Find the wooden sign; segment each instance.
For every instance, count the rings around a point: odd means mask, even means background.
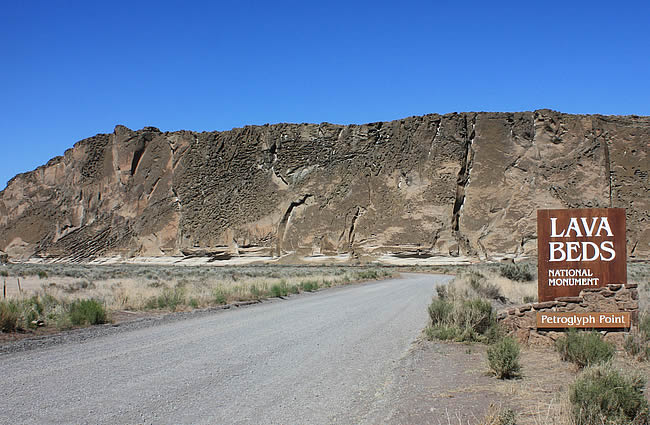
[[[629,328],[631,323],[630,312],[626,312],[604,313],[606,312],[590,313],[556,312],[537,312],[537,328],[557,329],[564,328],[584,328],[588,329],[611,328]]]
[[[611,283],[627,284],[626,273],[626,231],[625,210],[620,208],[602,209],[571,209],[537,210],[538,251],[538,301],[547,301],[566,296],[577,296],[582,289],[603,287]]]

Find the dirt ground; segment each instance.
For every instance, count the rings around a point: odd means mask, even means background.
[[[575,366],[561,360],[558,353],[551,347],[529,347],[522,349],[521,361],[522,373],[518,379],[500,380],[491,375],[487,364],[486,345],[451,343],[421,340],[416,343],[411,351],[396,368],[392,381],[378,400],[374,413],[366,423],[456,425],[479,424],[484,423],[486,415],[501,408],[515,411],[517,425],[567,424],[566,419],[569,408],[567,390],[579,371]],[[650,376],[650,364],[636,362],[626,357],[624,353],[617,353],[616,364],[624,364]],[[646,397],[650,396],[646,390]]]

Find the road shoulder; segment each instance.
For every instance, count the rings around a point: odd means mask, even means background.
[[[375,402],[363,423],[368,424],[380,423],[385,424],[479,424],[491,408],[513,409],[516,413],[518,424],[552,423],[553,416],[567,407],[563,398],[568,384],[573,381],[576,372],[566,363],[561,361],[557,353],[549,347],[532,347],[522,350],[522,377],[511,380],[499,380],[489,374],[485,345],[418,340],[409,352],[395,367],[391,378],[381,393],[376,394]]]

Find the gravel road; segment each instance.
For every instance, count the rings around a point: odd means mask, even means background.
[[[7,424],[36,423],[84,424],[89,423],[134,424],[148,423],[185,424],[349,424],[367,421],[371,412],[381,400],[382,392],[390,383],[393,368],[406,353],[427,322],[426,308],[437,284],[446,282],[451,278],[443,276],[405,274],[401,278],[332,289],[282,300],[165,323],[27,351],[0,355],[0,421]]]

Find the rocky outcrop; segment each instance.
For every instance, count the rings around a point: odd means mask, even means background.
[[[648,185],[650,117],[578,116],[543,110],[533,112],[430,115],[362,125],[294,124],[251,126],[223,132],[162,132],[151,126],[135,132],[119,125],[112,134],[102,134],[78,142],[73,148],[34,171],[16,176],[0,194],[0,248],[16,259],[34,256],[79,261],[114,255],[126,256],[209,255],[216,259],[250,255],[300,257],[347,254],[352,258],[376,258],[383,255],[424,258],[435,255],[490,258],[535,254],[536,208],[589,207],[622,207],[627,209],[628,255],[648,259],[650,252],[650,201]]]

